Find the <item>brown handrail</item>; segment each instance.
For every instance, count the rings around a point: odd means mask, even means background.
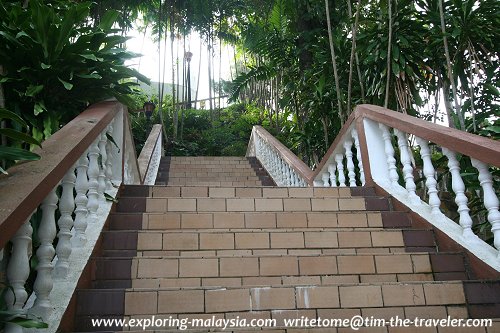
[[[466,132],[436,124],[411,116],[400,113],[381,107],[373,105],[363,104],[356,107],[356,118],[367,118],[384,124],[410,134],[414,134],[419,137],[448,148],[454,151],[482,161],[493,166],[500,167],[500,142]]]
[[[314,180],[322,170],[333,152],[342,141],[348,130],[354,125],[358,129],[360,140],[365,137],[362,122],[365,118],[384,124],[392,128],[400,130],[409,134],[413,134],[439,145],[497,167],[500,167],[500,142],[466,132],[436,124],[411,116],[400,113],[381,107],[373,105],[363,104],[358,106],[348,119],[322,159],[317,168],[313,171],[301,160],[280,142],[260,126],[254,126],[261,136],[262,136],[279,151],[283,158],[309,185],[312,185]],[[364,163],[365,171],[369,171],[370,167],[368,163]],[[361,153],[366,156],[366,152]],[[363,142],[360,146],[364,147]],[[364,160],[368,160],[364,156]]]
[[[142,149],[138,159],[139,171],[140,172],[141,184],[143,184],[149,168],[153,154],[158,143],[158,138],[161,134],[162,129],[162,125],[158,124],[154,124],[152,129]]]
[[[0,176],[0,248],[4,247],[7,242],[11,239],[20,227],[37,208],[42,201],[64,176],[69,168],[73,166],[81,156],[109,124],[123,106],[118,101],[108,101],[93,105],[70,122],[48,139],[42,143],[42,147],[33,151],[41,156],[40,160],[21,164],[10,168],[8,176]]]
[[[257,133],[263,138],[269,142],[280,154],[283,159],[287,162],[289,166],[293,168],[298,175],[308,182],[311,177],[312,170],[301,160],[292,152],[278,140],[262,127],[257,125],[253,127]]]

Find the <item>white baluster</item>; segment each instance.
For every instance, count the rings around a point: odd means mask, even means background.
[[[287,165],[289,164],[285,164],[285,184],[286,186],[290,186],[291,184],[291,171],[289,166]]]
[[[88,211],[87,206],[88,200],[87,196],[88,184],[87,172],[89,163],[86,152],[78,159],[77,168],[77,174],[75,190],[76,190],[76,196],[75,201],[76,205],[74,227],[74,235],[71,240],[74,247],[81,247],[86,244],[87,240],[86,236],[87,222]]]
[[[329,177],[330,181],[331,187],[337,187],[336,172],[336,166],[334,163],[330,163],[328,166]]]
[[[99,170],[98,159],[99,151],[96,140],[90,146],[88,155],[89,157],[88,180],[89,178],[88,185],[89,188],[88,193],[88,201],[87,206],[89,213],[89,220],[92,222],[97,219],[97,211],[99,207],[99,197],[98,188],[99,184],[98,182]],[[128,154],[125,154],[127,160],[128,158]],[[127,167],[127,163],[125,163],[125,167]]]
[[[106,153],[107,157],[106,162],[106,168],[105,172],[106,178],[106,188],[108,191],[113,189],[113,185],[112,181],[113,177],[112,166],[112,162],[114,154],[113,153],[113,144],[110,139],[105,138],[107,139],[106,144]],[[112,136],[113,131],[113,127],[112,123],[108,126],[107,133],[108,135]]]
[[[350,140],[346,140],[343,145],[345,150],[345,153],[347,161],[347,168],[348,172],[349,186],[351,187],[355,187],[356,185],[355,173],[353,159],[352,148],[353,142]]]
[[[452,188],[455,194],[455,201],[458,207],[459,216],[459,223],[463,229],[463,236],[467,238],[476,237],[471,229],[473,222],[469,214],[469,209],[467,204],[468,200],[464,193],[466,189],[460,173],[460,169],[459,162],[457,161],[455,153],[447,148],[443,147],[442,150],[444,155],[446,155],[448,159],[448,167],[452,176]]]
[[[346,181],[344,173],[343,159],[343,155],[342,154],[338,154],[335,156],[335,160],[337,164],[338,176],[339,187],[346,187],[346,185],[345,181]]]
[[[432,214],[442,214],[440,210],[440,200],[437,194],[437,182],[435,178],[435,170],[432,163],[430,150],[428,145],[428,141],[418,137],[416,137],[416,141],[420,148],[420,152],[423,162],[423,172],[426,178],[425,184],[428,190],[427,191],[429,198],[429,202],[428,202],[431,207]]]
[[[280,186],[284,186],[282,185],[285,184],[286,177],[285,172],[285,164],[281,158],[279,158],[279,172],[280,182]]]
[[[313,182],[313,186],[315,187],[319,187],[323,186],[323,182],[322,181],[314,180]]]
[[[398,181],[399,177],[397,172],[396,161],[394,157],[394,149],[392,144],[391,135],[389,128],[385,125],[379,122],[379,127],[383,134],[384,144],[389,173],[389,177],[392,185],[398,185]]]
[[[421,204],[421,200],[416,194],[416,186],[414,182],[413,172],[413,168],[411,164],[411,157],[407,139],[407,134],[399,130],[395,129],[395,133],[398,139],[398,145],[400,152],[400,156],[403,167],[403,171],[405,182],[405,187],[408,192],[408,196],[411,203],[416,204]]]
[[[296,176],[298,175],[294,172],[293,171],[293,175],[292,180],[293,178],[292,186],[298,187],[299,185],[299,176]]]
[[[483,196],[484,205],[488,212],[487,218],[492,227],[491,230],[494,236],[494,245],[496,249],[500,251],[500,218],[499,205],[499,201],[494,190],[492,177],[490,173],[486,164],[478,160],[471,158],[472,165],[479,171],[479,175],[478,179],[483,190]],[[499,252],[498,256],[500,260],[500,252]]]
[[[58,221],[59,230],[58,237],[58,243],[56,249],[58,260],[55,269],[54,274],[56,278],[61,279],[66,278],[69,266],[69,260],[72,250],[71,242],[72,234],[71,230],[74,223],[72,215],[75,208],[74,195],[73,197],[76,177],[74,171],[74,167],[71,167],[63,178],[62,181],[62,193],[59,205],[59,210],[61,215]]]
[[[55,217],[55,212],[57,208],[58,197],[56,193],[57,185],[47,196],[43,201],[41,205],[42,217],[38,230],[38,236],[40,245],[36,253],[38,259],[38,263],[36,268],[37,274],[33,289],[36,295],[36,299],[33,308],[30,309],[30,313],[37,315],[46,320],[50,313],[51,307],[49,296],[53,286],[53,282],[52,273],[53,269],[52,260],[56,251],[53,246],[53,242],[57,231]]]
[[[323,183],[322,186],[325,187],[330,187],[330,183],[329,182],[330,178],[330,174],[326,172],[322,174],[322,179]]]
[[[100,163],[98,163],[99,168],[98,183],[98,188],[99,198],[101,201],[105,201],[104,193],[106,190],[106,164],[107,160],[106,147],[106,142],[107,140],[105,131],[103,131],[100,136],[100,140],[99,141],[98,146],[100,153]]]
[[[360,146],[358,133],[356,129],[353,129],[351,133],[352,137],[354,138],[354,142],[356,150],[358,162],[358,166],[360,171],[360,179],[362,186],[364,186],[366,182],[365,178],[364,169],[362,161],[361,149]]]
[[[11,240],[12,244],[12,250],[8,266],[7,267],[7,279],[11,289],[8,289],[5,298],[6,303],[8,310],[20,314],[24,313],[23,308],[28,296],[24,286],[29,276],[30,270],[30,265],[29,260],[31,256],[32,246],[32,229],[29,219],[22,225]],[[14,324],[8,323],[5,328],[5,333],[22,333],[23,331],[22,327]]]

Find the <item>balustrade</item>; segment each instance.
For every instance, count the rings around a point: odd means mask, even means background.
[[[6,293],[5,300],[9,310],[17,313],[36,316],[52,325],[60,319],[71,297],[79,275],[86,263],[85,256],[89,257],[112,204],[105,199],[105,193],[115,197],[119,183],[128,182],[122,171],[123,160],[135,155],[133,143],[129,129],[125,126],[126,112],[118,102],[106,102],[90,108],[42,144],[46,152],[41,152],[42,160],[30,163],[37,163],[39,175],[33,176],[29,162],[13,167],[12,176],[0,179],[3,191],[0,195],[4,205],[10,209],[0,210],[0,250],[3,260],[8,260],[6,271],[7,282],[10,287]],[[31,296],[24,288],[30,272],[30,259],[32,255],[37,257],[36,275]],[[128,179],[140,179],[137,162],[128,161]],[[57,295],[65,295],[65,304],[51,304],[51,295],[58,287]],[[7,324],[5,333],[20,333],[24,330],[19,325]],[[32,243],[33,223],[36,227],[39,248],[33,249]],[[154,154],[161,155],[161,134]],[[144,172],[155,178],[157,170],[152,171],[146,168]],[[7,195],[9,191],[14,194],[12,199]],[[55,173],[59,174],[59,181],[54,177]],[[148,161],[148,166],[157,163]],[[5,247],[9,240],[12,246]],[[86,228],[90,222],[93,228]],[[58,327],[51,327],[52,333]],[[26,199],[16,201],[17,197]],[[34,213],[28,215],[27,210]]]
[[[268,133],[260,127],[255,127],[252,134],[256,142],[252,148],[256,156],[279,186],[351,187],[365,185],[379,187],[420,215],[491,266],[500,271],[500,220],[499,203],[490,168],[500,168],[500,143],[495,141],[452,129],[375,106],[360,105],[349,118],[317,168],[312,171]],[[474,234],[474,223],[470,211],[468,195],[477,196],[476,192],[481,194],[481,201],[487,212],[486,219],[491,226],[491,232],[494,238],[494,247],[487,245]],[[461,172],[460,165],[469,159],[477,170],[481,191],[466,188]],[[456,223],[443,214],[440,196],[446,191],[453,197],[457,207],[454,211],[446,211],[448,216],[459,216]],[[447,164],[436,167],[436,156],[441,156],[447,160]],[[446,179],[450,179],[451,187],[446,184]],[[472,171],[467,170],[469,178]]]
[[[307,186],[307,175],[303,172],[309,168],[299,159],[277,140],[269,134],[266,130],[259,126],[255,126],[252,132],[251,140],[251,144],[246,156],[255,156],[260,162],[270,175],[278,186]]]

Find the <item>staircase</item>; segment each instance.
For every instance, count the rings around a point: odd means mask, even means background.
[[[391,199],[380,195],[371,187],[312,188],[276,187],[256,159],[225,157],[170,157],[161,160],[156,186],[126,186],[122,188],[115,211],[108,220],[108,230],[102,233],[101,246],[87,266],[89,281],[81,283],[75,295],[75,312],[66,316],[68,332],[121,332],[123,327],[92,327],[91,319],[132,319],[163,320],[172,326],[144,327],[146,332],[178,332],[176,320],[187,318],[208,320],[231,319],[246,320],[247,325],[252,319],[275,320],[275,327],[262,329],[274,332],[337,332],[337,328],[319,328],[299,329],[305,318],[349,319],[356,315],[371,319],[360,332],[423,332],[423,329],[374,327],[373,319],[398,319],[490,318],[500,318],[500,284],[498,277],[470,261],[461,249],[446,242],[442,235],[406,212],[395,210]],[[496,321],[493,328],[439,328],[439,332],[496,332],[499,327]],[[212,327],[189,327],[190,332],[223,332]],[[302,319],[301,325],[291,328],[284,327],[287,319]],[[261,328],[227,328],[224,332],[247,332]],[[144,332],[143,326],[122,330]],[[438,328],[430,327],[424,332],[438,332]]]

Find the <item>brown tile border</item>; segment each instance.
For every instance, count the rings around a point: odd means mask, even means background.
[[[406,212],[411,220],[411,228],[404,233],[405,244],[408,252],[414,251],[431,250],[431,248],[422,247],[418,247],[417,239],[421,237],[426,240],[426,246],[430,244],[430,237],[424,233],[420,234],[410,234],[409,232],[416,232],[420,231],[433,233],[435,244],[439,252],[459,252],[464,254],[465,262],[467,273],[470,279],[487,279],[496,280],[500,279],[500,273],[495,270],[479,259],[469,251],[458,244],[440,230],[436,228],[417,214],[413,212],[405,205],[390,195],[382,188],[375,184],[375,189],[377,194],[389,198],[395,211]],[[409,244],[405,243],[410,240]]]
[[[468,306],[469,314],[472,318],[500,318],[500,281],[464,281],[464,290]]]

